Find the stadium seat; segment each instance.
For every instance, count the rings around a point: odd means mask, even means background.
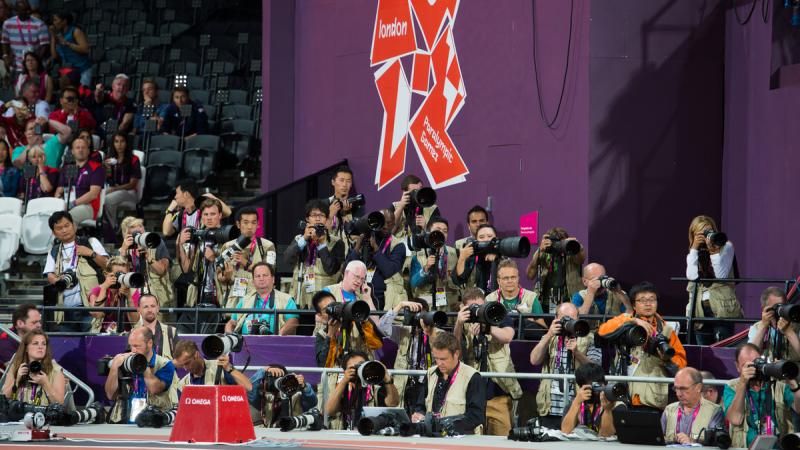
[[[208,106],[210,102],[210,92],[201,89],[199,90],[194,90],[190,87],[190,97],[191,99],[200,103],[205,106]]]
[[[149,164],[147,169],[144,198],[149,200],[162,201],[171,199],[177,182],[180,169],[178,166],[162,164]]]
[[[215,152],[219,149],[220,137],[215,135],[195,135],[185,139],[185,147],[184,151],[203,149]]]
[[[213,175],[216,152],[205,149],[193,149],[182,152],[183,160],[183,174],[184,176],[195,180],[198,184],[202,184],[206,183],[211,175]]]
[[[171,103],[171,91],[166,89],[160,89],[158,92],[158,100],[160,104],[167,104]]]
[[[252,119],[252,107],[247,105],[239,104],[231,104],[223,106],[222,110],[222,114],[220,120],[247,119]]]
[[[65,205],[63,199],[48,197],[41,198],[30,200],[27,205],[26,212],[22,219],[22,224],[21,243],[25,251],[30,254],[45,254],[52,243],[53,235],[48,224],[48,220],[52,213],[64,210]]]
[[[155,152],[150,154],[148,160],[148,166],[155,165],[167,165],[175,167],[180,169],[181,163],[181,152],[177,150],[161,150],[163,151]]]
[[[150,140],[149,151],[151,153],[148,157],[148,163],[152,162],[153,153],[164,151],[172,150],[176,151],[180,149],[180,144],[181,138],[173,135],[162,135],[160,134],[151,136]]]
[[[4,271],[10,269],[12,257],[16,254],[19,247],[20,241],[20,236],[22,224],[22,217],[17,214],[9,214],[0,214],[0,271]]]
[[[0,197],[0,214],[6,215],[9,214],[19,216],[21,217],[22,213],[22,200],[12,197]]]
[[[248,102],[248,93],[244,90],[239,90],[233,89],[229,91],[229,99],[228,104],[235,104],[246,105]]]
[[[255,127],[253,120],[239,119],[222,122],[222,129],[220,135],[223,141],[223,147],[229,153],[235,156],[240,162],[246,158],[250,153],[251,145]]]

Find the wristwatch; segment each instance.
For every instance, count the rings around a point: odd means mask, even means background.
[[[790,391],[793,392],[795,392],[800,391],[800,384],[799,382],[796,388],[791,388],[790,386]]]

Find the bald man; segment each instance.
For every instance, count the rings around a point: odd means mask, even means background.
[[[626,293],[617,285],[616,289],[609,290],[602,286],[602,279],[607,277],[605,267],[597,263],[589,263],[583,268],[582,275],[582,282],[585,288],[573,295],[572,302],[578,309],[580,314],[607,314],[610,316],[615,316],[619,314],[633,309]]]
[[[703,398],[702,394],[703,384],[703,378],[701,372],[691,367],[685,367],[677,372],[674,379],[674,388],[678,401],[668,405],[662,414],[661,423],[666,443],[692,444],[696,442],[701,438],[700,431],[704,429],[708,430],[723,426],[723,412],[720,406]]]

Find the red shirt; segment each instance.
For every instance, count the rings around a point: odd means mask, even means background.
[[[73,115],[73,120],[77,120],[79,129],[94,129],[97,125],[95,120],[89,111],[83,108],[78,108],[77,113]],[[51,113],[49,117],[52,120],[65,124],[68,122],[69,116],[62,108]]]

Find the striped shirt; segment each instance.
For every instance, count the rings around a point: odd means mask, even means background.
[[[31,17],[27,20],[22,20],[17,16],[8,19],[3,23],[2,32],[0,43],[10,45],[15,58],[15,67],[17,71],[22,71],[24,67],[24,54],[29,51],[34,51],[41,46],[49,44],[50,40],[49,32],[45,23],[38,19]]]
[[[563,384],[563,380],[553,380],[551,387],[551,404],[550,415],[559,416],[563,416],[569,404],[575,396],[575,382],[568,382],[568,392],[566,396],[562,393]],[[574,363],[571,367],[567,367],[568,359],[568,351],[565,345],[560,350],[560,355],[557,359],[559,360],[559,367],[554,368],[554,373],[574,373]],[[590,362],[600,365],[602,362],[602,354],[601,350],[593,345],[588,347],[586,355]],[[570,355],[570,359],[575,359]]]

